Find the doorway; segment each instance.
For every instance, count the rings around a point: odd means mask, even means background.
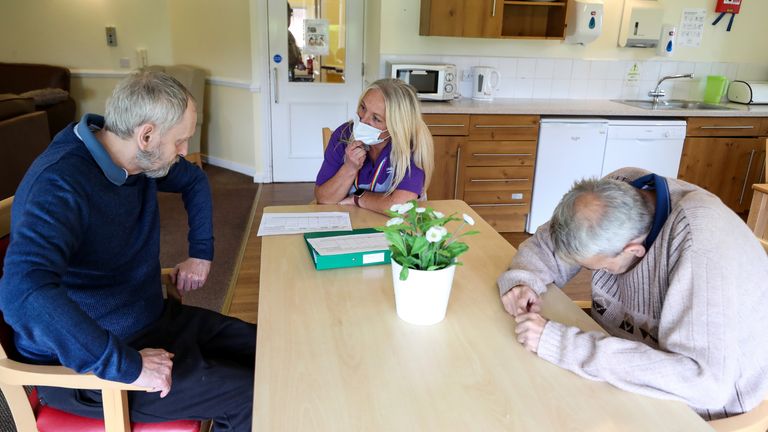
[[[362,87],[364,1],[354,0],[268,0],[269,38],[271,146],[272,162],[272,177],[274,182],[291,182],[314,181],[323,159],[322,128],[327,127],[333,129],[353,117]]]

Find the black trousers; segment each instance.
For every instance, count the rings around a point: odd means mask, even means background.
[[[159,321],[133,340],[129,341],[130,346],[138,350],[145,348],[162,348],[174,354],[171,392],[164,398],[159,398],[159,392],[152,393],[133,391],[128,393],[131,420],[137,422],[160,422],[178,419],[212,419],[215,432],[227,431],[238,432],[251,430],[255,356],[256,326],[206,309],[182,305],[173,300],[167,300],[163,315]],[[78,415],[95,418],[103,418],[101,391],[38,387],[41,403]]]

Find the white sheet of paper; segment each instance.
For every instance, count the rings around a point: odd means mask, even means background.
[[[677,34],[675,37],[677,45],[681,47],[685,46],[694,47],[700,47],[705,25],[706,9],[700,8],[684,8],[682,12],[681,19]]]
[[[385,237],[384,233],[371,233],[367,234],[357,234],[315,238],[306,239],[317,253],[324,256],[353,253],[360,253],[384,250],[388,249],[389,245]]]
[[[318,212],[314,213],[264,213],[262,217],[257,236],[273,235],[292,234],[311,232],[342,231],[351,231],[352,227],[349,213],[345,212]]]

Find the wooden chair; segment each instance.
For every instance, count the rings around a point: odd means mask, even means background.
[[[323,150],[325,151],[329,142],[330,138],[332,134],[332,130],[330,128],[324,127],[322,130],[323,146]]]
[[[756,184],[752,186],[754,193],[748,217],[747,224],[753,231],[768,254],[768,184]]]
[[[185,156],[185,159],[190,162],[196,165],[200,168],[202,169],[203,167],[202,162],[202,158],[201,153],[197,152],[195,153],[189,154]]]
[[[768,429],[768,400],[764,400],[762,403],[749,412],[735,416],[707,422],[716,432],[766,432]]]
[[[132,431],[151,432],[171,431],[178,432],[201,432],[201,421],[183,420],[160,423],[130,424],[127,391],[147,391],[144,387],[101,379],[92,374],[80,374],[63,366],[43,366],[24,363],[14,360],[13,332],[0,315],[0,389],[5,397],[12,413],[17,430],[25,432],[70,431],[88,432],[97,431],[122,432]],[[38,403],[35,390],[29,397],[24,386],[47,386],[67,388],[101,390],[103,400],[104,420],[86,418],[63,412],[47,406],[42,406]],[[10,213],[13,197],[0,201],[0,270],[9,243],[10,223]],[[180,294],[170,280],[171,269],[164,269],[163,274],[163,282],[169,296],[181,299]]]

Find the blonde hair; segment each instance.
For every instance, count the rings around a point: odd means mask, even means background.
[[[378,80],[369,85],[362,93],[358,102],[358,106],[362,103],[363,97],[371,90],[376,89],[382,93],[385,103],[385,112],[387,129],[391,137],[392,146],[390,156],[390,164],[394,170],[394,175],[392,183],[386,195],[391,194],[410,171],[411,157],[412,152],[415,165],[424,171],[425,176],[423,194],[429,186],[434,168],[434,152],[432,136],[422,117],[415,89],[404,81],[388,78]]]

